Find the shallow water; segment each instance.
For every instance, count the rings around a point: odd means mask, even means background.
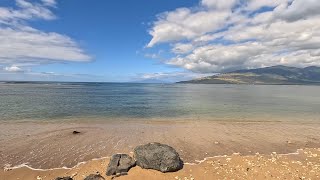
[[[124,118],[128,119],[132,118],[145,119],[158,118],[167,119],[189,117],[196,119],[201,119],[205,117],[213,120],[222,119],[247,120],[259,117],[266,120],[271,119],[287,119],[320,120],[320,86],[302,86],[232,85],[167,84],[141,84],[119,83],[2,83],[0,86],[0,120],[52,120],[82,118],[94,118],[105,119]]]

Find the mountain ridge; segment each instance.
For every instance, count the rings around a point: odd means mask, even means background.
[[[311,66],[303,68],[293,67],[280,65],[276,66],[272,66],[263,68],[249,69],[245,69],[228,72],[193,80],[187,81],[182,81],[177,83],[206,84],[254,84],[287,85],[300,85],[307,84],[320,85],[320,67],[315,66]]]

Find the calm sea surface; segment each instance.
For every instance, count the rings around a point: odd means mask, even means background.
[[[199,120],[207,118],[215,120],[221,119],[250,120],[261,117],[266,120],[276,118],[276,119],[297,120],[311,120],[320,121],[320,86],[270,86],[238,85],[211,85],[177,84],[140,84],[118,83],[16,83],[12,84],[4,83],[0,83],[0,120],[52,120],[80,118],[98,118],[107,120],[117,118],[122,118],[126,119],[135,118],[145,119],[160,118],[166,119],[190,117]]]

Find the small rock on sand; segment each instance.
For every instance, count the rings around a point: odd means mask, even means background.
[[[73,131],[73,134],[78,134],[82,132],[77,131]]]
[[[135,166],[136,163],[134,159],[128,155],[126,154],[116,154],[112,156],[108,166],[106,175],[108,176],[125,173],[129,171],[131,167]]]
[[[73,178],[69,177],[58,177],[54,180],[73,180]]]
[[[84,179],[85,180],[105,180],[105,178],[104,178],[99,174],[91,174]]]

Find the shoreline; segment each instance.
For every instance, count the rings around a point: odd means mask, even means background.
[[[9,171],[18,169],[23,168],[27,168],[33,171],[43,171],[62,170],[70,170],[78,167],[84,164],[86,164],[92,161],[101,161],[105,159],[109,159],[111,158],[110,156],[106,156],[106,157],[95,158],[87,161],[80,162],[74,166],[72,167],[58,167],[54,168],[42,169],[34,168],[26,164],[28,164],[29,163],[25,163],[11,167],[10,166],[4,167],[3,166],[4,171]],[[255,155],[247,155],[243,156],[239,153],[235,153],[231,155],[224,155],[210,156],[206,157],[201,160],[193,160],[196,161],[192,163],[190,162],[184,162],[183,164],[185,165],[196,166],[201,164],[211,159],[217,158],[221,158],[230,157],[234,155],[238,155],[244,157],[251,157]],[[270,153],[272,154],[271,155],[274,153],[281,156],[285,156],[298,155],[301,151],[313,149],[313,150],[318,149],[320,152],[320,147],[318,148],[314,148],[298,149],[294,152],[283,154],[277,154],[277,152]],[[260,155],[264,155],[268,156],[267,154],[262,154]],[[120,153],[114,153],[117,154],[122,154]],[[256,153],[259,154],[261,153]]]
[[[299,149],[320,147],[320,123],[316,122],[292,122],[287,121],[245,122],[199,121],[151,121],[125,121],[99,122],[95,121],[87,122],[22,122],[0,123],[0,143],[5,145],[0,148],[0,165],[10,164],[13,166],[29,163],[30,167],[37,169],[47,169],[59,167],[72,167],[81,162],[88,161],[95,158],[108,157],[116,153],[125,153],[129,154],[135,146],[151,142],[158,142],[172,146],[176,149],[185,162],[193,163],[197,160],[220,155],[229,155],[239,152],[244,155],[253,155],[257,152],[264,154],[269,154],[275,152],[282,154],[292,153]],[[74,130],[82,132],[79,134],[71,134]]]
[[[117,179],[135,179],[139,178],[164,179],[185,179],[192,180],[196,179],[213,178],[219,179],[226,178],[244,178],[248,179],[265,178],[298,178],[302,179],[315,178],[319,178],[320,174],[318,170],[320,169],[320,148],[313,148],[311,149],[299,149],[297,152],[288,154],[278,154],[274,152],[269,155],[262,155],[258,154],[246,156],[241,155],[236,153],[230,156],[209,157],[204,159],[197,164],[191,164],[185,163],[183,169],[177,172],[167,173],[161,173],[157,171],[142,169],[139,167],[133,167],[126,176],[117,177]],[[0,172],[0,177],[7,179],[18,179],[22,176],[24,180],[38,179],[45,180],[51,180],[57,177],[64,177],[68,176],[73,177],[74,180],[81,180],[90,174],[100,173],[105,179],[112,179],[112,177],[107,177],[105,174],[105,170],[109,161],[109,158],[100,158],[81,163],[71,168],[65,169],[58,169],[36,170],[27,166],[19,167],[5,171]]]

